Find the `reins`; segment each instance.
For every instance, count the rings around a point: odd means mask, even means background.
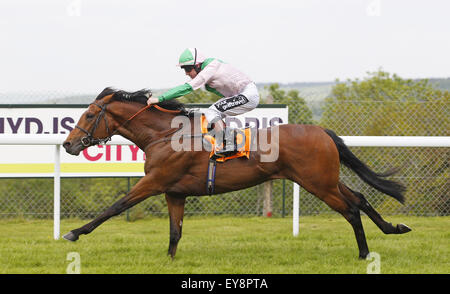
[[[157,109],[163,112],[170,113],[174,114],[181,113],[181,110],[171,110],[165,109],[155,104],[153,104],[149,106],[153,106]]]
[[[159,110],[163,112],[170,113],[174,114],[181,113],[181,110],[171,110],[163,108],[155,104],[151,104],[146,106],[141,109],[136,113],[124,122],[119,128],[123,126],[125,124],[133,119],[141,113],[147,109],[151,108],[152,106]]]

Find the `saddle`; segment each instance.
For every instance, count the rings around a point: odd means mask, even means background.
[[[210,196],[214,193],[215,175],[217,162],[222,163],[228,160],[241,157],[249,158],[252,135],[251,128],[245,128],[241,129],[237,128],[228,128],[225,130],[227,139],[226,145],[227,151],[222,157],[217,156],[215,152],[218,141],[213,135],[211,135],[212,128],[208,128],[209,123],[203,114],[201,117],[201,132],[203,136],[203,140],[210,145],[211,149],[208,165],[207,176],[207,191]]]
[[[226,134],[225,137],[227,137],[226,147],[228,151],[224,154],[225,156],[218,157],[215,153],[216,148],[218,143],[216,138],[211,134],[211,128],[208,128],[208,122],[205,116],[202,115],[201,120],[201,131],[203,138],[211,147],[210,159],[212,159],[218,162],[224,162],[228,160],[240,157],[246,157],[248,160],[250,153],[250,146],[252,133],[250,128],[228,128],[225,130]]]

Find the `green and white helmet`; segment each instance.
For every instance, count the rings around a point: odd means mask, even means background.
[[[196,65],[202,63],[206,59],[202,54],[198,52],[196,48],[186,48],[180,56],[178,66],[183,67],[181,66],[192,65]]]

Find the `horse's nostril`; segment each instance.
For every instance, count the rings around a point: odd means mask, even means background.
[[[71,143],[69,141],[65,141],[63,144],[63,147],[67,149],[69,146],[70,148]]]

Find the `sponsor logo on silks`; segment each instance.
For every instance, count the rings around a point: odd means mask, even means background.
[[[249,102],[249,101],[244,95],[240,94],[229,98],[227,98],[214,104],[214,105],[219,111],[223,112],[230,109],[243,105]]]

